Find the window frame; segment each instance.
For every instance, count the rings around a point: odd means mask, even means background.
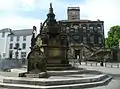
[[[24,36],[23,37],[23,41],[26,41],[26,38],[28,37]]]
[[[26,43],[22,43],[22,49],[26,49]]]
[[[11,36],[10,37],[10,41],[13,41],[13,38],[15,37]]]
[[[10,43],[9,45],[9,49],[13,49],[13,43]]]
[[[16,39],[16,41],[20,41],[20,36],[17,36]]]

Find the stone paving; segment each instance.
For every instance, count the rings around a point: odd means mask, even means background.
[[[119,85],[120,81],[120,69],[118,68],[109,68],[97,66],[91,66],[87,65],[89,66],[81,65],[78,64],[77,66],[81,68],[85,68],[89,70],[96,70],[104,72],[112,75],[113,77],[112,81],[108,84],[109,85],[99,87],[91,88],[85,88],[88,89],[120,89],[120,83]],[[0,74],[4,75],[5,76],[17,76],[17,71],[15,71],[15,72],[10,74],[9,72],[0,72]],[[0,88],[1,89],[11,89],[9,88]],[[2,78],[2,77],[1,76],[1,78]]]
[[[108,85],[99,87],[91,88],[87,88],[90,89],[120,89],[120,69],[118,68],[109,68],[97,66],[91,66],[79,65],[79,67],[88,69],[89,70],[96,70],[101,71],[105,73],[111,74],[113,77],[112,81],[111,81]]]

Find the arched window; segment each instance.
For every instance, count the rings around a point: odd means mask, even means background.
[[[75,29],[74,28],[70,28],[70,31],[71,33],[75,31]]]
[[[87,37],[83,37],[83,43],[85,43],[86,45],[87,41]]]
[[[77,25],[75,25],[73,26],[75,30],[79,28],[79,26]]]
[[[92,36],[94,35],[90,36],[90,43],[94,43],[94,36]]]
[[[89,27],[90,32],[93,32],[94,27],[93,24],[90,24]]]
[[[102,32],[102,28],[100,24],[97,24],[97,29],[99,33]]]
[[[82,25],[83,32],[86,32],[87,29],[87,25],[85,24]]]

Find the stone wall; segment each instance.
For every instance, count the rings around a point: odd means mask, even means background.
[[[23,66],[21,65],[26,65],[27,64],[27,60],[17,59],[19,60],[13,59],[2,59],[4,60],[0,60],[0,68],[1,70],[6,69],[17,68]]]

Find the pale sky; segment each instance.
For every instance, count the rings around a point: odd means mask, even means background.
[[[46,14],[48,13],[49,7],[50,2],[52,2],[53,8],[56,15],[56,19],[59,20],[66,20],[67,18],[67,7],[72,6],[79,6],[80,8],[80,18],[83,19],[95,20],[99,19],[104,21],[104,24],[105,36],[107,36],[107,32],[108,32],[110,27],[115,25],[119,25],[120,23],[120,4],[120,0],[0,0],[0,29],[6,28],[10,28],[14,30],[16,30],[28,28],[32,28],[34,24],[36,27],[37,25],[38,31],[40,26],[40,22],[43,22],[46,18]]]

